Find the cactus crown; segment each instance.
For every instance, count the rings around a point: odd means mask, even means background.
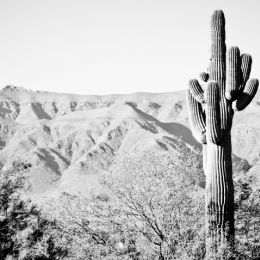
[[[201,73],[200,77],[203,83],[201,85],[197,79],[189,80],[188,100],[190,115],[190,119],[194,136],[200,141],[205,139],[205,133],[211,133],[217,136],[207,135],[207,138],[215,143],[219,143],[225,131],[230,131],[232,123],[233,112],[243,110],[251,101],[256,93],[259,84],[257,79],[253,79],[249,80],[252,62],[252,57],[248,54],[244,54],[240,55],[240,51],[237,46],[231,47],[228,51],[226,60],[225,29],[225,18],[222,10],[215,10],[211,18],[211,37],[212,41],[211,48],[211,57],[208,72]],[[211,126],[215,129],[213,132]]]
[[[225,29],[225,19],[224,14],[222,10],[215,10],[212,16],[211,23],[211,28],[217,31],[221,31],[221,29]]]

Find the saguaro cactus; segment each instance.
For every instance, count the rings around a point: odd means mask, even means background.
[[[231,141],[231,129],[234,112],[243,110],[251,101],[256,93],[259,84],[257,79],[248,80],[251,69],[252,59],[250,55],[246,54],[240,55],[239,47],[232,47],[228,50],[227,57],[227,70],[226,66],[225,24],[224,11],[218,10],[213,13],[211,20],[211,56],[208,71],[200,74],[201,85],[197,79],[190,80],[187,94],[192,131],[195,138],[203,144],[203,165],[206,177],[206,186],[205,190],[206,210],[207,240],[207,245],[217,245],[225,240],[230,243],[234,237],[234,192],[232,176]]]

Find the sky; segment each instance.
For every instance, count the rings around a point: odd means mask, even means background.
[[[210,41],[210,17],[214,10],[220,9],[224,11],[226,19],[226,40],[227,47],[239,45],[241,53],[250,53],[253,57],[252,77],[260,77],[260,34],[259,30],[260,22],[260,0],[134,0],[0,0],[0,88],[10,84],[30,89],[63,93],[92,94],[108,94],[142,92],[170,92],[185,89],[190,78],[194,78],[201,72],[206,70],[209,61]]]

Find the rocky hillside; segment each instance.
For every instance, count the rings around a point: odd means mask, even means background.
[[[100,187],[98,183],[98,173],[111,166],[118,156],[126,156],[133,153],[138,154],[144,153],[149,150],[157,151],[161,149],[168,150],[175,150],[182,146],[195,150],[201,149],[200,144],[196,142],[191,133],[188,120],[185,92],[178,92],[157,94],[147,93],[138,93],[127,95],[89,96],[51,93],[47,92],[35,92],[20,88],[8,86],[0,90],[0,167],[6,168],[18,162],[24,161],[32,163],[30,174],[32,185],[32,191],[35,196],[48,195],[59,191],[73,192],[85,194]],[[234,159],[246,159],[252,167],[251,171],[256,173],[260,163],[260,94],[258,93],[251,105],[244,111],[235,115],[232,133]]]

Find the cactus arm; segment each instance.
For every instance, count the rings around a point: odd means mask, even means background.
[[[208,83],[207,88],[207,96],[206,117],[206,128],[207,140],[215,144],[219,144],[222,138],[222,132],[220,126],[220,118],[219,97],[219,87],[217,82],[212,81]]]
[[[205,72],[203,72],[199,74],[200,79],[204,82],[207,82],[209,78],[209,74]]]
[[[243,92],[245,86],[249,78],[251,70],[252,62],[252,57],[248,54],[242,54],[241,57],[241,82],[242,80],[239,90],[240,93]]]
[[[250,79],[247,83],[245,87],[244,92],[239,95],[237,99],[233,104],[233,109],[236,111],[240,111],[246,108],[247,106],[251,101],[255,95],[257,91],[259,83],[258,79]]]
[[[239,91],[241,75],[240,73],[241,67],[240,63],[241,61],[240,56],[240,52],[238,47],[231,47],[228,52],[228,57],[227,62],[228,60],[227,69],[228,70],[227,77],[227,84],[225,94],[226,99],[229,100],[235,100],[237,96]]]
[[[195,79],[189,81],[189,86],[190,92],[195,100],[199,102],[199,103],[203,103],[205,102],[204,99],[204,92],[201,86],[197,80]]]
[[[206,133],[204,113],[202,107],[200,103],[196,101],[189,90],[187,90],[187,97],[189,112],[189,117],[193,135],[196,139],[199,142],[205,144],[206,142]]]

